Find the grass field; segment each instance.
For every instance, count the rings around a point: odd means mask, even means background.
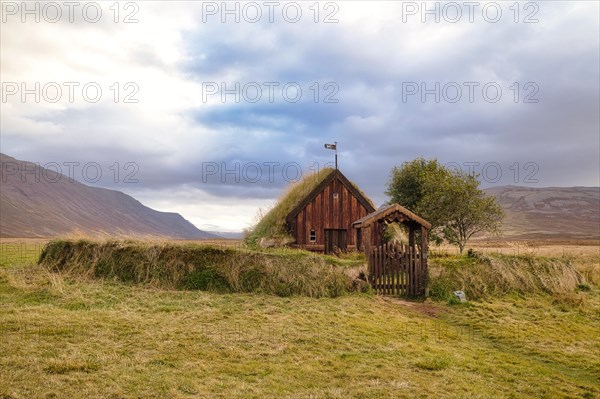
[[[0,270],[0,398],[440,398],[600,398],[599,289],[586,286],[579,291],[555,296],[541,294],[521,295],[514,294],[456,305],[436,301],[413,302],[356,293],[335,298],[283,297],[260,294],[223,294],[198,291],[168,290],[111,281],[81,279],[50,272],[35,264],[42,242],[35,240],[1,242]],[[582,255],[571,255],[576,267],[597,269],[593,252]]]

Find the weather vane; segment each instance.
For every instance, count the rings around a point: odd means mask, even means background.
[[[337,146],[337,141],[335,141],[334,144],[324,144],[324,147],[327,149],[335,150],[335,168],[337,171],[338,167],[338,163]]]

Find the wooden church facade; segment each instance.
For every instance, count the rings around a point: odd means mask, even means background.
[[[286,219],[287,229],[295,240],[296,246],[313,251],[327,253],[332,253],[340,251],[351,251],[356,249],[356,235],[352,225],[356,221],[375,211],[374,207],[369,199],[356,188],[340,171],[336,169],[320,182],[288,215]]]

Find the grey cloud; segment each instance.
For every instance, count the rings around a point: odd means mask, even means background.
[[[499,163],[503,172],[502,180],[484,185],[524,183],[521,175],[516,183],[509,167],[518,161],[521,169],[529,161],[539,166],[537,186],[599,184],[599,56],[598,13],[589,13],[569,3],[540,5],[539,24],[514,24],[509,16],[497,24],[402,24],[394,17],[371,31],[359,25],[347,26],[342,22],[330,26],[310,24],[202,24],[180,32],[186,51],[175,72],[162,64],[150,45],[130,54],[132,61],[155,66],[165,73],[181,76],[197,85],[207,81],[257,81],[298,82],[305,87],[313,82],[335,81],[339,86],[339,104],[314,103],[305,98],[297,104],[283,102],[251,104],[247,102],[188,106],[178,115],[193,127],[207,132],[166,148],[161,140],[169,132],[149,131],[146,142],[132,145],[126,131],[140,129],[117,111],[98,107],[88,113],[67,111],[44,117],[62,124],[66,133],[51,138],[40,137],[27,148],[14,132],[2,138],[3,152],[30,160],[68,159],[75,154],[83,159],[133,159],[140,163],[141,186],[158,190],[188,184],[219,197],[274,199],[287,183],[285,179],[237,182],[211,175],[204,183],[201,172],[203,161],[227,165],[272,162],[296,162],[306,169],[315,162],[322,165],[332,160],[332,154],[322,148],[322,143],[339,140],[341,169],[379,203],[385,200],[383,193],[390,168],[418,156],[435,157],[445,162]],[[503,100],[493,105],[478,97],[474,103],[420,102],[417,97],[403,101],[402,82],[446,83],[455,81],[498,82],[503,88]],[[538,104],[513,103],[509,87],[515,82],[539,84]],[[100,134],[104,130],[122,133],[105,140],[75,141],[90,131]]]

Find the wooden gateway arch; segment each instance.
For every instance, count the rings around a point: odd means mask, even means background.
[[[412,297],[425,296],[427,288],[427,277],[428,273],[427,262],[428,249],[427,238],[431,224],[414,213],[398,204],[391,204],[375,211],[354,222],[352,225],[355,231],[355,241],[358,249],[365,251],[368,260],[369,270],[369,281],[372,287],[380,294]],[[384,238],[386,223],[400,223],[408,228],[408,243],[387,243]]]

